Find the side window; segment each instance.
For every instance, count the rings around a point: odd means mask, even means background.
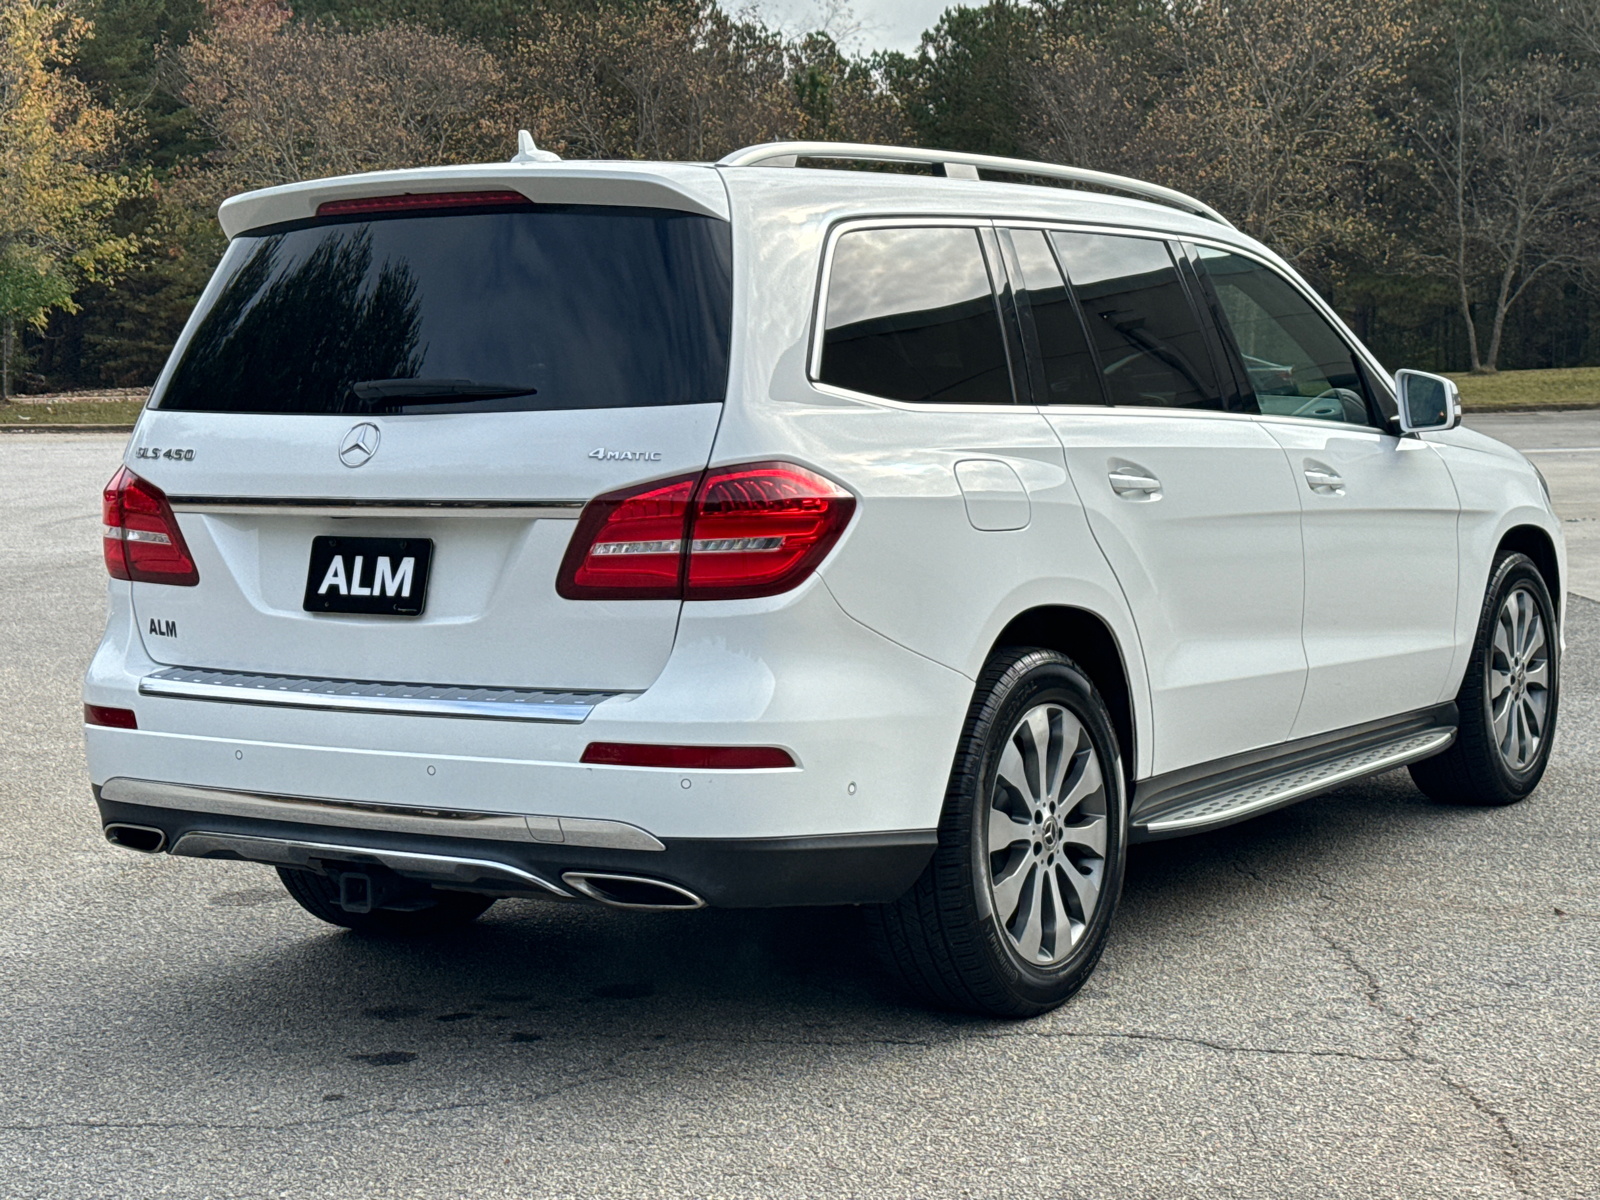
[[[972,228],[863,229],[842,235],[835,245],[827,297],[820,382],[887,399],[936,403],[1013,403],[1014,399],[997,306],[977,231]]]
[[[1217,409],[1223,408],[1204,331],[1165,242],[1129,236],[1058,232],[1051,235],[1080,304],[1090,336],[1096,346],[1109,397],[1112,404]]]
[[[1046,403],[1103,405],[1106,400],[1080,317],[1044,233],[1038,230],[1014,230],[1010,232],[1023,279],[1018,305],[1031,315],[1044,368]]]
[[[1215,248],[1199,246],[1198,259],[1216,293],[1245,366],[1262,413],[1316,418],[1360,425],[1370,425],[1364,376],[1349,346],[1298,290],[1267,266],[1252,259]]]

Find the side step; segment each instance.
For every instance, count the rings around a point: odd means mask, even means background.
[[[1179,835],[1227,825],[1362,778],[1369,777],[1442,752],[1455,740],[1456,729],[1434,727],[1353,749],[1333,751],[1313,762],[1303,762],[1241,783],[1235,778],[1217,788],[1201,790],[1146,817],[1134,817],[1135,834],[1142,840]]]

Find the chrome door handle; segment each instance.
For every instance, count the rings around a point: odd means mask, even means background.
[[[1345,491],[1344,482],[1341,476],[1325,465],[1307,460],[1304,467],[1304,476],[1311,490],[1320,494],[1343,495]]]
[[[1161,491],[1161,482],[1151,475],[1137,473],[1127,470],[1112,470],[1108,476],[1113,491],[1120,495],[1135,493],[1153,494]]]

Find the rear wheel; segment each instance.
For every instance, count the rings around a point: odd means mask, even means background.
[[[367,912],[351,912],[341,905],[339,884],[336,878],[310,871],[279,867],[277,872],[286,890],[307,912],[325,922],[365,933],[392,936],[423,936],[443,932],[475,920],[494,903],[495,898],[476,894],[429,889],[418,900],[419,907],[402,909],[377,908]]]
[[[1509,552],[1496,561],[1480,616],[1472,657],[1457,698],[1460,724],[1457,739],[1445,753],[1412,765],[1409,771],[1420,789],[1437,802],[1501,807],[1522,800],[1535,789],[1548,764],[1559,700],[1559,652],[1554,607],[1542,575],[1528,556]]]
[[[887,966],[905,988],[922,999],[953,1008],[1005,1017],[1031,1017],[1064,1003],[1087,980],[1099,959],[1121,891],[1127,834],[1126,802],[1117,744],[1106,706],[1088,678],[1071,661],[1050,649],[1008,648],[997,652],[982,675],[958,747],[933,858],[913,888],[896,902],[869,910],[870,929]]]

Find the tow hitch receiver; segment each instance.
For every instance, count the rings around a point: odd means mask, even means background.
[[[341,871],[337,873],[339,893],[338,903],[347,913],[365,914],[377,909],[414,911],[430,907],[435,903],[428,885],[405,879],[391,872],[370,868],[364,871]]]

